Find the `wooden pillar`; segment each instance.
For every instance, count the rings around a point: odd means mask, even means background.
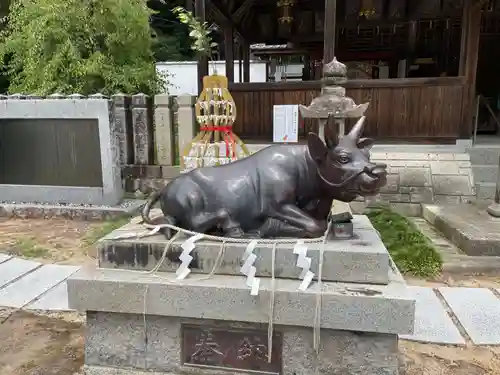
[[[234,31],[232,27],[227,24],[224,29],[224,33],[225,55],[225,63],[226,77],[228,78],[228,82],[234,82]]]
[[[476,0],[464,0],[462,23],[462,32],[459,71],[459,75],[465,77],[465,87],[462,105],[462,122],[459,137],[463,139],[470,139],[473,129],[473,121],[474,105],[476,94],[476,78],[480,37],[481,18],[482,14],[481,6],[481,2]]]
[[[276,74],[277,68],[277,62],[276,58],[272,55],[270,57],[270,67],[269,76],[272,77],[272,80],[274,83]]]
[[[323,59],[323,63],[326,64],[332,61],[335,56],[336,24],[336,16],[337,0],[325,0],[325,8],[324,31],[324,44]]]
[[[408,33],[407,44],[408,42],[407,51],[407,55],[406,57],[407,63],[406,76],[408,73],[409,67],[412,65],[415,60],[416,56],[416,50],[417,38],[418,26],[417,21],[413,20],[408,23]]]
[[[208,56],[201,56],[198,60],[197,68],[198,78],[198,94],[201,93],[203,86],[203,77],[209,74],[208,63]],[[206,21],[206,5],[205,0],[195,0],[195,17],[197,17],[199,21],[204,22]]]
[[[243,64],[244,54],[243,49],[244,47],[242,42],[240,41],[238,44],[238,69],[239,75],[238,75],[240,84],[242,81],[243,83]]]
[[[250,82],[250,46],[246,43],[247,42],[243,43],[243,81],[241,82]]]
[[[307,54],[303,56],[304,58],[304,62],[302,72],[302,80],[305,81],[311,80],[310,55]]]

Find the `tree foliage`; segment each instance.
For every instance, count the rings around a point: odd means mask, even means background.
[[[190,47],[191,41],[189,35],[189,29],[187,25],[181,23],[173,10],[177,7],[185,4],[185,0],[149,0],[148,6],[155,11],[151,18],[151,25],[155,31],[155,38],[153,48],[154,55],[156,60],[161,62],[168,61],[177,61],[194,60],[196,57],[194,52]]]
[[[154,34],[149,23],[153,11],[147,7],[147,0],[12,0],[6,26],[1,35],[0,57],[5,63],[5,71],[10,81],[9,91],[45,95],[56,92],[68,94],[73,93],[90,94],[98,92],[112,94],[117,92],[154,94],[164,87],[164,77],[160,77],[156,74],[154,62],[153,43]]]
[[[201,22],[190,12],[186,11],[183,7],[178,6],[172,10],[182,24],[187,25],[189,29],[189,36],[191,39],[191,49],[197,54],[211,58],[213,54],[213,49],[217,47],[217,43],[213,42],[210,29],[208,26],[207,22]]]

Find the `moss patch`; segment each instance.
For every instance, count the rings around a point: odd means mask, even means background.
[[[83,239],[83,243],[88,246],[93,244],[103,237],[115,230],[127,224],[130,220],[129,218],[123,218],[115,220],[103,222],[102,224],[95,227],[88,231],[85,235]]]
[[[27,258],[45,258],[50,254],[50,250],[38,244],[34,238],[25,238],[21,239],[17,239],[13,247],[9,251],[10,254],[20,256]]]
[[[383,242],[387,248],[399,269],[403,273],[409,273],[419,277],[431,277],[439,274],[442,269],[442,258],[428,238],[419,231],[415,224],[405,217],[394,212],[384,208],[370,210],[367,214],[375,228],[379,231]]]

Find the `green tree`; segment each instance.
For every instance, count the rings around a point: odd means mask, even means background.
[[[155,56],[156,61],[175,61],[194,60],[196,57],[194,52],[190,47],[191,41],[189,35],[189,27],[180,22],[173,10],[177,7],[185,4],[185,0],[150,0],[147,5],[156,12],[151,16],[151,23],[156,35],[153,51]]]
[[[99,92],[110,95],[117,92],[130,93],[143,92],[149,94],[153,94],[161,90],[164,84],[164,77],[160,77],[156,74],[152,49],[154,37],[149,21],[153,11],[147,7],[147,0],[12,0],[10,10],[5,29],[1,32],[0,49],[0,60],[6,63],[5,70],[10,82],[9,91],[45,95],[56,92],[66,94],[73,93],[90,94]]]

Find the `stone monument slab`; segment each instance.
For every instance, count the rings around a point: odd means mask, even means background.
[[[95,138],[96,147],[85,148],[79,147],[78,159],[68,143],[81,141],[83,134],[72,134],[71,126],[64,126],[64,136],[69,142],[58,143],[56,151],[44,144],[37,146],[35,150],[45,157],[50,152],[58,154],[42,166],[43,173],[47,174],[51,171],[58,170],[58,168],[49,168],[47,163],[68,160],[79,167],[66,169],[77,176],[79,168],[82,174],[87,169],[95,167],[96,176],[92,175],[78,186],[73,186],[70,182],[62,184],[60,176],[48,176],[23,182],[19,179],[12,161],[9,165],[3,166],[5,177],[0,185],[0,195],[3,202],[31,203],[115,205],[121,201],[123,194],[120,165],[114,138],[111,133],[109,104],[107,99],[19,99],[10,98],[6,100],[0,100],[0,129],[7,129],[9,121],[22,121],[29,132],[40,132],[39,137],[44,142],[43,134],[48,132],[47,127],[52,126],[56,139],[58,134],[56,121],[61,122],[98,122],[94,130],[89,128],[86,139]],[[22,169],[35,167],[33,163],[38,163],[35,156],[32,162],[27,163]],[[75,123],[74,128],[83,129],[80,123]],[[40,177],[40,173],[33,172],[33,176]],[[94,167],[94,161],[101,164]],[[17,150],[12,149],[12,154]],[[68,180],[74,181],[74,177]],[[36,181],[47,181],[41,183]]]

